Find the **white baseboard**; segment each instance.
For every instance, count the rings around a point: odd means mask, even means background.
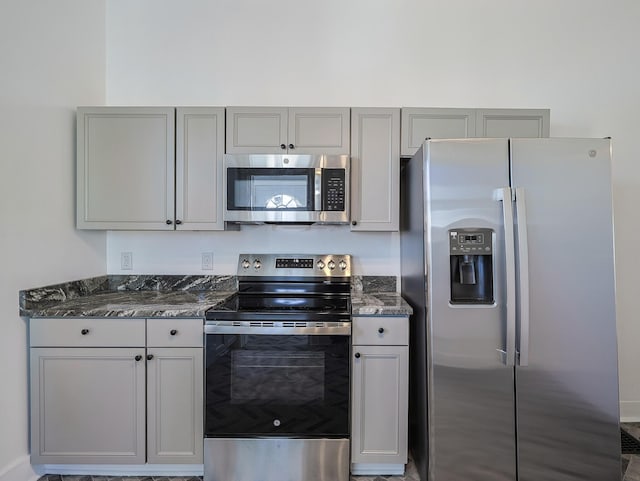
[[[30,455],[26,455],[19,458],[4,468],[0,472],[0,481],[35,481],[41,476],[33,468],[30,463]]]
[[[352,463],[351,468],[351,475],[358,475],[368,476],[379,475],[404,475],[405,471],[405,464],[390,464],[382,463],[378,464],[370,463]]]
[[[203,476],[203,464],[165,464],[124,465],[96,464],[85,465],[77,464],[45,464],[43,465],[35,465],[34,468],[37,472],[49,474],[74,475],[126,476],[179,476],[184,477]]]
[[[620,422],[640,422],[640,401],[620,401]]]

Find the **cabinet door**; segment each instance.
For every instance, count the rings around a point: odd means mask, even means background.
[[[191,464],[203,464],[203,348],[149,348],[147,358],[148,389],[147,396],[147,459],[149,463]]]
[[[532,138],[549,137],[550,110],[546,109],[537,110],[535,109],[483,109],[476,112],[476,136],[481,137],[504,138],[509,137]]]
[[[412,157],[422,144],[426,138],[461,138],[474,137],[476,134],[475,119],[475,109],[439,108],[402,108],[402,123],[401,156],[406,157]]]
[[[227,107],[226,112],[226,153],[242,153],[275,154],[286,153],[288,116],[288,109],[275,107]]]
[[[30,353],[31,387],[31,464],[143,464],[145,460],[145,369],[143,348],[32,348]]]
[[[351,207],[352,231],[397,231],[399,227],[399,177],[400,161],[399,157],[400,109],[366,108],[353,108],[352,112],[351,161]]]
[[[377,463],[406,464],[408,455],[407,440],[408,405],[408,346],[369,346],[353,345],[354,354],[352,372],[352,463]]]
[[[77,117],[77,228],[82,229],[125,229],[148,230],[172,230],[174,218],[174,163],[175,113],[174,108],[102,107],[78,108]]]
[[[224,141],[224,108],[177,108],[176,151],[176,230],[224,230],[222,196]]]
[[[348,155],[350,147],[349,139],[350,125],[350,108],[289,108],[288,127],[288,153],[307,154]]]

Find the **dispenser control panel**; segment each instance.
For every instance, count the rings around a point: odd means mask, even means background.
[[[492,254],[492,229],[455,229],[449,231],[450,237],[450,255],[460,255],[464,254],[481,255],[488,255]]]

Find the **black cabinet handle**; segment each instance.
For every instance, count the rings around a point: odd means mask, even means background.
[[[295,144],[289,144],[288,147],[289,149],[293,149],[295,148],[294,145]]]
[[[89,329],[85,329],[87,328],[83,329],[82,328],[81,333],[83,335],[87,335],[89,333]]]
[[[360,358],[361,356],[362,355],[358,352],[356,352],[355,355],[356,358]]]
[[[172,336],[174,336],[179,332],[176,329],[172,329],[170,332],[171,337]]]
[[[284,144],[280,144],[280,148],[284,150],[285,148],[286,150],[286,145]]]
[[[356,224],[357,226],[357,221],[354,220],[350,223],[355,226]]]
[[[149,354],[146,356],[147,360],[152,360],[154,356],[151,354]]]
[[[177,225],[181,225],[182,223],[182,221],[180,220],[176,220],[175,223]]]
[[[134,359],[135,359],[136,362],[138,362],[142,360],[142,356],[140,355],[136,355]]]
[[[384,332],[384,328],[381,327],[378,329],[378,333],[382,334]]]
[[[171,225],[173,222],[172,221],[168,219],[167,221],[166,219],[166,224],[169,225]]]

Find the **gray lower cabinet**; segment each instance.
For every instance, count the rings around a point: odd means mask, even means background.
[[[351,116],[351,231],[397,231],[399,227],[399,183],[400,161],[400,108],[352,108]]]
[[[352,465],[351,472],[355,475],[386,475],[403,474],[408,454],[408,316],[397,317],[375,316],[353,318],[352,410],[351,457]]]
[[[79,107],[77,113],[77,228],[82,229],[138,230],[220,230],[224,228],[222,217],[222,157],[224,153],[224,108],[203,107],[195,108],[151,107]]]
[[[30,319],[31,432],[31,464],[130,464],[159,463],[181,464],[202,463],[202,319],[120,319],[75,318],[71,319]]]
[[[140,464],[145,463],[145,377],[144,348],[32,348],[30,357],[31,367],[31,464],[91,464],[95,463]],[[142,360],[136,361],[137,355]]]
[[[472,109],[450,108],[402,108],[401,156],[406,157],[412,157],[420,147],[426,138],[461,138],[484,137],[549,137],[550,109]]]
[[[199,319],[147,319],[147,463],[196,464],[203,463],[203,322]]]

